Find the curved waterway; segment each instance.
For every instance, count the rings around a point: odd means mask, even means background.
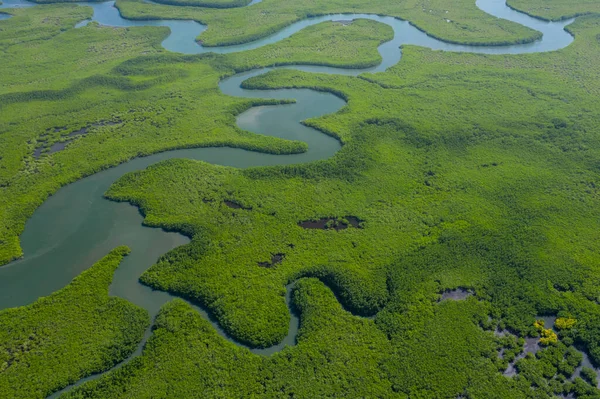
[[[237,123],[240,128],[262,134],[292,140],[302,140],[308,144],[308,152],[291,155],[272,155],[231,148],[208,148],[176,150],[136,159],[85,178],[62,188],[39,207],[27,223],[20,240],[25,257],[0,268],[0,309],[28,304],[63,287],[116,246],[127,245],[133,250],[117,270],[109,294],[124,298],[144,308],[154,317],[164,303],[173,298],[167,293],[153,290],[140,284],[139,276],[163,254],[174,248],[188,243],[189,239],[179,234],[142,226],[143,219],[137,209],[127,203],[112,202],[103,198],[103,194],[113,182],[126,173],[143,169],[154,163],[171,158],[184,158],[200,160],[214,164],[241,168],[311,162],[333,156],[342,146],[337,140],[298,123],[303,120],[338,111],[346,103],[334,95],[305,89],[249,91],[239,87],[244,80],[277,68],[266,68],[241,73],[219,82],[223,94],[241,97],[286,99],[295,98],[296,104],[254,107],[238,116]],[[551,51],[566,47],[574,38],[563,29],[573,20],[547,23],[507,8],[504,0],[477,0],[477,6],[489,14],[510,20],[542,32],[542,39],[526,44],[503,46],[472,46],[447,43],[431,37],[404,21],[389,17],[366,14],[337,14],[304,19],[260,40],[241,45],[217,47],[202,47],[195,39],[207,27],[194,21],[133,21],[122,18],[112,2],[100,3],[77,3],[94,8],[93,20],[104,25],[119,27],[142,26],[168,26],[172,32],[162,43],[167,50],[189,54],[208,52],[226,53],[250,50],[280,41],[308,26],[326,21],[365,18],[387,24],[394,29],[394,39],[379,46],[382,62],[376,67],[364,69],[348,69],[313,66],[286,67],[310,72],[355,75],[365,72],[380,72],[397,63],[401,57],[400,46],[406,44],[418,45],[437,50],[492,54],[515,54]],[[288,336],[278,345],[265,349],[250,349],[255,353],[270,354],[295,343],[299,322],[293,313]],[[36,5],[23,0],[5,0],[0,8],[23,7]],[[203,310],[196,307],[212,324],[221,335],[231,340]],[[138,356],[151,331],[147,331],[143,342],[132,357]],[[285,298],[289,305],[290,285]],[[84,26],[89,20],[77,25]]]

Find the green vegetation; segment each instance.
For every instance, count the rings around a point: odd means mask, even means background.
[[[583,381],[578,377],[573,384],[569,380],[573,374],[577,365],[581,363],[582,355],[573,347],[568,347],[562,343],[556,343],[539,352],[534,357],[530,354],[524,358],[517,361],[516,366],[519,372],[519,376],[514,378],[520,383],[524,385],[525,381],[536,386],[536,397],[548,398],[571,393],[576,393],[577,397],[593,398],[597,398],[600,392],[596,389],[585,383],[585,394],[591,396],[582,396],[581,384],[576,380]]]
[[[342,310],[329,289],[316,279],[303,279],[298,282],[294,290],[293,300],[301,313],[301,325],[297,346],[288,348],[270,357],[260,357],[225,341],[190,307],[178,300],[165,305],[156,322],[156,328],[141,357],[106,377],[82,386],[67,394],[67,398],[113,398],[125,397],[148,398],[167,394],[179,397],[188,397],[201,392],[204,397],[249,397],[253,395],[268,397],[294,396],[299,398],[334,397],[350,392],[359,397],[404,397],[405,380],[393,386],[388,379],[388,372],[398,372],[397,364],[390,363],[392,358],[399,359],[386,336],[376,327],[374,321],[357,318]],[[448,303],[437,307],[436,316],[443,318],[448,329],[466,327],[464,333],[482,344],[479,348],[447,348],[443,353],[428,352],[439,360],[449,354],[448,364],[462,356],[459,364],[472,362],[472,355],[483,349],[490,352],[494,345],[492,336],[478,328],[462,310],[483,309],[475,300],[467,303]],[[430,338],[423,334],[424,344],[443,348],[437,340],[447,333],[443,329],[430,330]],[[511,383],[499,376],[490,387],[495,388],[509,387]],[[461,372],[454,368],[449,368],[457,371],[438,383],[441,387]],[[489,359],[480,363],[489,371],[493,368]],[[424,375],[415,374],[413,380],[416,385],[423,380]],[[437,369],[437,376],[447,373],[448,369]],[[172,348],[182,348],[172,354]],[[415,337],[414,344],[422,338]],[[413,345],[414,350],[422,349]]]
[[[108,296],[108,289],[115,271],[122,259],[130,251],[125,247],[118,247],[85,272],[75,279],[66,287],[47,297],[41,298],[31,305],[0,311],[0,396],[6,398],[42,398],[89,375],[109,369],[134,351],[149,323],[149,317],[145,311],[122,299]]]
[[[558,341],[558,337],[556,333],[550,328],[546,329],[544,320],[535,320],[534,325],[535,329],[539,332],[541,337],[539,343],[542,345],[547,346],[552,344],[556,344]]]
[[[266,65],[286,65],[303,64],[322,65],[338,67],[364,68],[378,65],[381,61],[381,57],[377,49],[380,44],[393,39],[394,34],[391,26],[364,19],[358,19],[349,24],[345,24],[337,22],[325,22],[305,28],[299,33],[277,43],[258,48],[254,50],[230,54],[227,58],[237,71],[257,68]]]
[[[468,44],[507,44],[529,42],[539,38],[540,33],[506,20],[496,18],[485,13],[477,8],[473,0],[408,0],[399,2],[384,0],[367,1],[361,0],[333,0],[323,1],[301,0],[291,2],[284,0],[265,0],[251,7],[222,10],[199,9],[195,7],[174,7],[159,5],[150,5],[140,0],[118,0],[116,4],[123,16],[127,18],[144,20],[155,19],[193,19],[209,26],[199,37],[206,46],[226,45],[243,43],[261,38],[279,31],[284,27],[308,17],[340,13],[366,13],[393,16],[410,22],[430,35],[447,41]]]
[[[575,1],[567,0],[507,0],[507,4],[513,8],[539,18],[550,20],[560,20],[582,15],[596,13],[600,13],[600,3],[594,0],[579,0]]]
[[[185,231],[197,238],[193,243],[168,254],[141,278],[146,284],[190,297],[207,306],[236,338],[260,346],[279,341],[287,329],[287,311],[282,299],[284,285],[302,275],[319,276],[332,285],[347,308],[364,315],[374,314],[389,302],[390,270],[400,270],[405,301],[422,281],[441,281],[440,286],[430,286],[429,295],[455,287],[473,287],[478,297],[490,300],[507,327],[524,334],[532,331],[534,315],[570,310],[584,326],[580,337],[600,361],[591,320],[598,311],[593,302],[599,293],[594,284],[598,254],[591,250],[597,237],[594,214],[598,199],[594,191],[598,140],[594,134],[598,114],[595,71],[582,63],[582,48],[591,60],[598,56],[597,19],[589,18],[577,23],[578,43],[564,51],[548,55],[498,57],[441,53],[407,46],[403,61],[388,73],[358,78],[303,73],[284,69],[247,81],[247,87],[306,87],[337,92],[349,100],[343,112],[306,122],[342,139],[346,146],[332,159],[307,165],[241,170],[214,167],[195,161],[173,160],[123,178],[107,193],[110,198],[135,202],[146,215],[146,224]],[[364,221],[362,229],[349,229],[341,232],[305,230],[296,225],[299,221],[328,216],[341,217],[352,214]],[[285,253],[285,260],[271,271],[256,266],[276,253]],[[230,199],[253,211],[231,210],[221,202]],[[390,110],[402,110],[398,117],[390,117]],[[449,259],[463,259],[451,268]],[[289,207],[289,198],[294,198],[295,207]],[[565,239],[577,235],[577,243]]]
[[[222,95],[217,85],[220,78],[246,68],[294,62],[349,66],[372,65],[380,60],[376,45],[390,37],[390,28],[371,21],[358,21],[348,26],[331,23],[319,24],[286,40],[284,44],[273,45],[229,57],[210,55],[198,56],[183,56],[167,53],[159,48],[166,33],[166,28],[106,28],[93,24],[77,30],[70,29],[76,22],[89,16],[90,9],[71,5],[57,5],[14,10],[16,17],[1,23],[34,21],[26,28],[20,27],[19,35],[21,42],[38,35],[37,20],[57,18],[65,32],[52,39],[9,46],[0,56],[4,80],[0,93],[0,265],[21,255],[18,239],[26,220],[47,196],[63,185],[135,157],[176,148],[225,145],[281,154],[302,152],[306,147],[305,143],[285,141],[241,131],[235,124],[235,116],[253,105],[274,103],[272,101],[234,98]],[[118,125],[93,127],[88,135],[76,139],[65,151],[35,160],[31,157],[35,148],[64,140],[69,133],[100,121],[119,121]],[[9,28],[0,32],[0,43],[15,36]],[[342,31],[347,38],[341,39],[333,34]],[[342,51],[351,46],[353,51]]]
[[[11,14],[13,17],[7,20],[3,21],[0,30],[0,49],[2,52],[2,59],[8,58],[6,53],[11,46],[20,45],[25,48],[28,44],[32,47],[36,48],[41,41],[50,39],[64,32],[73,28],[75,24],[92,16],[92,12],[91,8],[71,5],[57,5],[55,6],[39,6],[32,10],[20,8],[2,10],[2,12]],[[10,63],[13,65],[19,63],[21,69],[25,65],[29,66],[25,59],[17,59]],[[1,90],[5,90],[4,86],[10,84],[11,80],[10,77],[7,79],[3,79],[3,86]],[[8,73],[16,75],[18,71],[11,71],[7,68],[1,68]]]
[[[293,301],[301,316],[301,326],[297,344],[269,357],[259,357],[220,338],[207,322],[182,301],[176,300],[164,306],[156,320],[155,329],[141,356],[122,368],[73,390],[65,398],[119,398],[124,397],[147,398],[168,395],[187,398],[201,392],[204,397],[248,397],[252,396],[277,397],[293,395],[298,398],[337,397],[352,392],[361,397],[442,397],[455,397],[459,392],[475,397],[526,398],[531,391],[530,384],[536,383],[536,397],[544,398],[578,389],[593,393],[591,385],[572,385],[565,379],[581,361],[581,355],[573,348],[560,344],[541,351],[538,358],[528,357],[519,362],[520,375],[511,379],[503,377],[498,371],[504,366],[496,351],[510,338],[500,340],[479,326],[487,317],[488,310],[485,304],[472,298],[462,302],[446,301],[440,304],[423,303],[404,320],[408,329],[391,337],[384,334],[377,328],[377,322],[358,318],[342,310],[329,289],[316,279],[301,279],[294,288]]]
[[[364,397],[435,397],[546,398],[571,392],[581,398],[600,396],[589,370],[569,381],[583,357],[574,347],[584,348],[596,364],[600,363],[600,261],[598,229],[600,150],[597,122],[600,118],[600,17],[587,15],[570,28],[577,37],[573,45],[559,52],[517,56],[495,56],[449,53],[405,46],[402,61],[388,72],[351,77],[278,70],[245,82],[246,88],[311,88],[335,93],[349,102],[340,112],[305,122],[345,143],[333,158],[308,164],[238,170],[189,160],[171,160],[123,177],[111,187],[106,197],[139,205],[147,225],[180,231],[192,237],[191,243],[167,253],[140,278],[144,284],[185,297],[206,307],[232,337],[251,346],[264,347],[279,342],[288,330],[289,311],[284,301],[285,285],[298,279],[292,299],[302,321],[297,344],[269,357],[258,356],[221,338],[206,320],[180,299],[164,305],[142,357],[65,395],[72,398],[155,397],[336,397],[352,392]],[[277,102],[228,97],[218,91],[219,79],[250,67],[294,63],[362,66],[377,62],[376,45],[390,36],[390,29],[369,21],[314,26],[278,44],[240,54],[184,56],[167,53],[159,47],[166,28],[104,28],[94,24],[74,32],[72,22],[90,14],[88,8],[63,5],[12,11],[16,17],[0,23],[0,71],[7,82],[0,87],[0,257],[2,264],[21,254],[17,238],[34,209],[62,185],[137,156],[176,148],[226,145],[279,154],[305,151],[306,145],[240,131],[234,117],[254,105]],[[7,397],[42,396],[92,372],[104,370],[131,353],[148,321],[142,311],[105,293],[123,248],[106,260],[87,272],[66,289],[33,306],[0,312],[0,325],[14,329],[0,332],[1,359],[0,385],[5,378]],[[488,42],[531,39],[536,34],[510,23],[485,17],[471,2],[437,0],[429,13],[422,3],[284,3],[270,0],[243,10],[204,10],[120,1],[121,10],[141,18],[155,12],[170,18],[191,16],[211,23],[206,40],[232,42],[266,34],[310,13],[365,11],[403,15],[445,37]],[[95,124],[88,135],[77,138],[63,151],[33,160],[33,149],[63,140],[70,132]],[[303,229],[298,222],[327,218],[339,220],[352,216],[360,219],[360,229]],[[535,355],[521,356],[525,337],[537,337],[542,331],[548,344]],[[438,301],[441,292],[460,287],[474,293],[464,301]],[[558,315],[556,335],[533,324],[537,315]],[[465,29],[443,22],[445,8],[458,12]],[[97,273],[103,274],[96,294],[86,283]],[[501,375],[513,361],[519,373],[511,379]],[[53,29],[37,29],[48,17]],[[276,254],[282,262],[263,268]],[[496,336],[496,330],[509,330],[516,335]],[[233,210],[225,200],[241,205]]]
[[[285,334],[289,316],[283,300],[283,286],[302,276],[318,277],[332,288],[344,306],[355,313],[375,316],[375,324],[390,340],[393,350],[385,371],[397,395],[478,396],[497,391],[497,398],[524,397],[533,385],[541,397],[584,389],[556,375],[559,368],[568,374],[582,358],[571,354],[574,342],[585,347],[596,362],[600,360],[598,317],[598,266],[596,212],[597,207],[598,107],[598,66],[600,19],[590,17],[579,20],[572,28],[577,42],[563,51],[544,55],[494,56],[444,53],[406,46],[403,61],[387,73],[354,78],[280,70],[246,81],[246,88],[304,87],[335,92],[349,100],[342,112],[306,122],[343,140],[344,148],[331,159],[306,165],[239,170],[186,160],[171,160],[121,178],[107,194],[112,199],[132,201],[146,214],[145,224],[184,231],[194,237],[192,243],[168,253],[141,277],[145,284],[193,299],[207,307],[234,338],[260,347],[276,342]],[[494,351],[505,346],[513,358],[518,351],[514,340],[498,341],[482,329],[507,328],[523,337],[537,332],[533,325],[536,314],[566,314],[577,319],[577,328],[562,331],[536,356],[517,361],[519,376],[509,380],[500,374],[508,364]],[[436,309],[461,305],[452,302],[435,305],[439,292],[461,286],[476,292],[458,312],[465,324],[453,329]],[[298,221],[348,215],[360,217],[363,228],[338,231],[301,229]],[[282,262],[267,270],[257,265],[277,253],[286,254]],[[230,209],[222,201],[234,201],[247,209]]]
[[[162,4],[180,6],[194,6],[198,7],[221,8],[227,8],[242,7],[248,5],[252,0],[208,0],[210,1],[202,0],[153,0],[154,3],[158,3]]]
[[[567,330],[573,328],[576,324],[576,320],[572,318],[557,318],[555,322],[555,327],[559,330]]]
[[[149,0],[144,3],[149,4],[153,3],[180,6],[190,6],[201,7],[216,8],[220,9],[227,8],[243,7],[249,4],[252,0]],[[34,2],[40,4],[65,3],[72,2],[74,3],[80,0],[31,0]],[[89,2],[101,2],[106,0],[92,0]]]
[[[581,371],[582,378],[588,382],[588,383],[594,387],[598,387],[597,375],[596,371],[588,367],[583,367]]]

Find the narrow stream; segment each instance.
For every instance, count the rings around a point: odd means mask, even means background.
[[[266,68],[241,73],[220,82],[219,87],[225,95],[256,98],[297,99],[296,104],[255,107],[239,115],[237,121],[239,128],[265,135],[307,142],[309,150],[305,153],[290,155],[272,155],[225,147],[176,150],[139,158],[80,180],[62,188],[44,202],[29,220],[20,239],[25,257],[0,268],[0,309],[26,305],[63,287],[116,246],[127,245],[133,250],[117,270],[109,294],[124,298],[144,308],[154,317],[162,305],[173,298],[170,294],[153,290],[138,283],[139,276],[163,254],[190,241],[180,234],[142,226],[142,217],[137,208],[128,204],[108,201],[102,196],[112,183],[125,174],[170,158],[188,158],[236,168],[304,163],[329,158],[342,147],[337,140],[300,124],[302,120],[336,112],[346,104],[334,95],[305,89],[250,91],[239,87],[242,81],[278,68]],[[203,47],[196,42],[197,37],[207,27],[194,21],[133,21],[122,18],[112,2],[98,3],[77,3],[94,8],[93,21],[110,26],[168,26],[172,32],[162,43],[166,50],[189,54],[208,52],[228,53],[253,49],[277,42],[311,25],[326,21],[365,18],[387,24],[394,29],[394,39],[378,47],[383,60],[377,67],[362,69],[348,69],[313,66],[285,67],[310,72],[351,75],[367,72],[381,72],[396,64],[401,58],[400,46],[404,44],[418,45],[437,50],[492,54],[519,54],[558,50],[570,44],[574,39],[564,28],[573,21],[547,22],[538,20],[508,8],[503,0],[477,0],[477,6],[489,14],[525,25],[543,33],[543,39],[528,44],[501,46],[473,46],[450,44],[431,37],[404,21],[389,17],[366,14],[337,14],[305,19],[295,23],[268,37],[242,45],[218,47]],[[299,324],[297,317],[292,314],[288,337],[278,345],[265,349],[250,349],[255,353],[267,355],[294,344]],[[36,6],[24,0],[5,0],[0,8]],[[234,342],[202,309],[195,307],[221,335]],[[146,337],[132,358],[140,354],[150,331]],[[290,286],[285,300],[289,303]],[[82,383],[97,376],[92,376],[77,383]],[[84,26],[89,20],[77,25]],[[57,397],[62,391],[51,396]]]

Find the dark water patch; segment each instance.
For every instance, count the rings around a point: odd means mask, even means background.
[[[260,267],[268,268],[272,268],[276,265],[280,263],[285,258],[285,254],[283,253],[279,253],[275,254],[272,254],[270,262],[257,262]]]
[[[347,216],[343,218],[326,217],[315,220],[308,220],[297,223],[301,227],[307,229],[335,230],[338,231],[346,229],[350,227],[357,228],[362,228],[362,221],[358,218],[354,216]]]
[[[44,145],[37,147],[34,151],[33,156],[35,159],[39,159],[43,154],[50,154],[58,152],[64,150],[66,147],[72,140],[68,140],[66,141],[53,143],[49,148]],[[43,151],[46,150],[47,148],[47,151]]]
[[[89,132],[89,128],[87,127],[85,127],[78,130],[72,132],[68,134],[68,137],[74,137],[78,136],[85,135]]]
[[[121,120],[111,121],[113,120],[101,120],[101,121],[88,125],[87,126],[80,129],[74,131],[68,134],[68,137],[73,137],[88,134],[90,129],[105,126],[112,126],[117,125],[123,123]]]
[[[501,337],[512,336],[516,338],[517,338],[517,336],[514,332],[507,329],[503,329],[499,327],[495,327],[497,328],[493,331],[493,334],[497,337]]]
[[[538,320],[543,320],[544,322],[544,328],[547,329],[551,329],[556,332],[555,325],[555,324],[557,317],[555,316],[539,316],[535,319]]]
[[[534,355],[542,349],[539,337],[529,337],[525,339],[525,343],[523,348],[523,352],[516,356],[514,360],[510,363],[509,363],[508,367],[503,374],[506,376],[511,377],[515,376],[517,373],[516,365],[515,367],[516,362],[526,357],[530,353]],[[544,320],[544,329],[550,329],[554,330],[554,324],[556,320],[556,316],[538,316],[535,320]],[[496,330],[495,335],[501,337],[511,334],[509,331],[503,330]]]
[[[536,354],[541,348],[539,344],[539,338],[537,337],[527,337],[529,338],[525,338],[524,353],[525,355],[529,353]]]
[[[538,352],[541,348],[539,344],[539,338],[537,337],[529,338],[525,338],[525,342],[523,352],[517,356],[515,358],[508,366],[506,370],[504,371],[503,375],[509,377],[514,377],[518,371],[516,367],[516,362],[524,358],[530,353],[534,355]]]
[[[77,23],[74,27],[76,28],[80,28],[88,25],[93,20],[87,19]]]
[[[464,300],[473,294],[472,292],[466,289],[462,288],[458,288],[458,289],[444,291],[441,296],[440,301],[448,300],[452,300],[457,301]]]
[[[72,142],[75,137],[87,135],[91,128],[121,124],[121,120],[114,121],[102,120],[101,121],[91,124],[77,130],[71,132],[65,136],[67,140],[53,143],[49,148],[47,152],[48,154],[52,154],[64,150],[68,144]],[[44,152],[44,149],[48,148],[46,142],[48,139],[50,132],[59,133],[68,129],[66,127],[55,127],[46,129],[46,132],[40,136],[40,141],[45,142],[35,149],[33,155],[34,159],[39,159]]]
[[[246,207],[234,201],[228,200],[223,200],[224,204],[230,208],[235,209],[250,210],[253,208],[249,207]]]
[[[71,142],[72,141],[66,141],[64,142],[59,142],[52,144],[48,152],[51,154],[54,153],[64,150],[66,148],[67,144]]]
[[[495,162],[490,163],[482,164],[481,167],[484,168],[495,167],[499,166],[499,164]]]
[[[539,337],[530,337],[526,338],[521,352],[509,363],[507,368],[502,375],[509,377],[514,377],[517,373],[516,363],[520,360],[526,357],[529,352],[534,355],[542,348],[539,344]],[[505,329],[496,328],[494,335],[499,338],[513,336],[516,340],[517,336],[511,332]],[[501,348],[498,355],[501,359],[503,359],[508,348]]]
[[[595,367],[588,354],[586,351],[580,348],[576,348],[583,356],[581,364],[576,368],[573,374],[569,380],[572,381],[578,377],[584,378],[582,376],[582,369],[585,367],[593,370],[596,374],[596,378],[600,381],[600,369]],[[597,389],[600,386],[596,386]]]
[[[568,285],[564,285],[559,283],[552,284],[554,289],[560,292],[574,292],[574,289]],[[591,187],[594,188],[596,187]]]

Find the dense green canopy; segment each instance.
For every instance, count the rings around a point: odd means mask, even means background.
[[[232,338],[255,348],[277,344],[287,333],[290,312],[284,301],[285,285],[297,280],[292,302],[301,319],[297,345],[266,358],[224,339],[186,302],[178,299],[163,306],[143,353],[126,365],[69,392],[66,397],[274,397],[547,398],[572,392],[579,398],[600,398],[594,369],[579,368],[583,352],[600,365],[600,261],[598,220],[600,173],[600,17],[589,14],[570,26],[576,41],[564,50],[541,54],[496,56],[441,52],[406,45],[401,62],[386,72],[355,77],[276,70],[243,83],[253,89],[308,88],[335,93],[348,102],[340,112],[304,122],[342,141],[344,147],[332,158],[308,164],[239,170],[185,159],[166,161],[120,178],[105,195],[109,198],[138,205],[148,225],[186,233],[193,241],[164,255],[140,277],[143,284],[178,295],[206,308]],[[236,126],[236,116],[253,106],[281,102],[224,96],[217,87],[221,78],[255,67],[300,63],[350,67],[374,66],[379,60],[377,45],[391,37],[390,28],[372,21],[318,24],[276,44],[238,54],[185,56],[166,52],[160,47],[166,28],[107,28],[94,23],[74,31],[73,24],[92,15],[90,9],[70,4],[7,10],[14,16],[0,25],[0,265],[21,255],[18,237],[35,208],[63,185],[133,158],[176,148],[229,146],[276,154],[305,152],[306,144],[244,132]],[[142,309],[106,294],[114,271],[127,249],[118,248],[64,289],[29,306],[0,311],[0,397],[43,397],[89,374],[107,370],[133,352],[150,320]],[[397,2],[273,1],[228,10],[158,5],[122,0],[117,5],[129,17],[193,18],[210,24],[202,37],[206,44],[233,43],[263,36],[308,15],[343,11],[380,13],[404,17],[434,35],[450,41],[494,43],[529,41],[538,34],[516,24],[486,16],[471,1]],[[522,354],[525,340],[545,332],[533,324],[539,316],[559,316],[556,340],[534,354]],[[299,223],[323,218],[341,221],[355,217],[361,224],[344,229],[305,229]],[[551,1],[543,15],[553,18],[570,15],[564,3]],[[461,301],[441,300],[442,292],[463,288],[474,294]],[[576,13],[594,12],[593,3],[577,0]],[[49,154],[52,144],[69,140],[66,150]],[[514,4],[535,14],[535,3]],[[85,126],[90,134],[67,138]],[[439,22],[450,9],[453,23]],[[511,364],[517,376],[502,375]]]

